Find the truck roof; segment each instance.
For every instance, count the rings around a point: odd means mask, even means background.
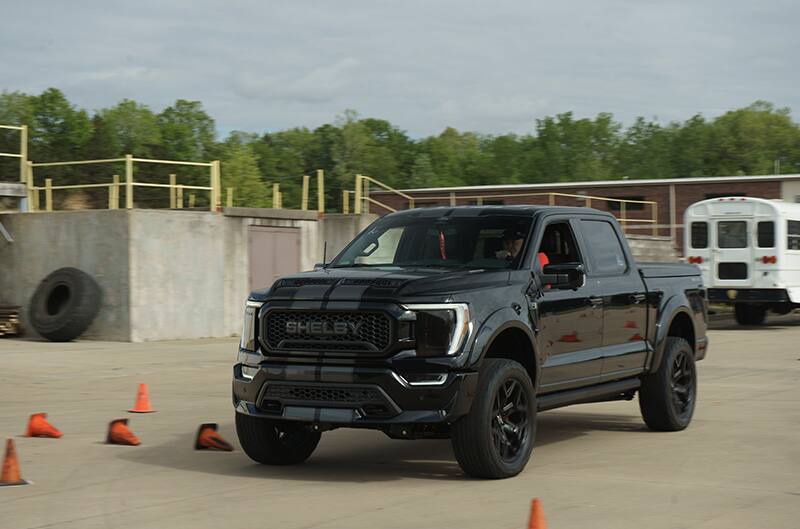
[[[591,208],[582,207],[532,205],[487,205],[485,206],[443,206],[420,208],[398,211],[389,215],[394,216],[435,217],[447,216],[464,217],[490,215],[528,215],[532,216],[541,213],[559,213],[576,215],[589,213],[613,217],[610,213]]]

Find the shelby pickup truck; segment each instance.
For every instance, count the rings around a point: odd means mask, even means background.
[[[588,208],[521,206],[421,208],[392,214],[375,221],[330,262],[311,271],[279,279],[269,288],[252,292],[247,301],[243,334],[234,370],[233,393],[238,437],[246,454],[257,462],[274,465],[298,464],[312,455],[323,432],[341,427],[378,429],[395,439],[451,438],[456,459],[468,475],[485,478],[506,478],[520,473],[532,454],[538,412],[578,403],[632,399],[637,394],[644,422],[655,431],[678,431],[690,424],[697,397],[696,362],[706,355],[706,297],[698,267],[684,264],[636,264],[614,216]]]

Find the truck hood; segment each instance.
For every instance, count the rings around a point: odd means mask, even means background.
[[[287,276],[276,281],[271,288],[255,291],[250,295],[251,299],[265,301],[269,299],[316,300],[335,301],[381,299],[426,295],[435,296],[448,295],[455,292],[508,283],[508,270],[489,271],[480,269],[411,268],[381,267],[377,268],[329,268]]]

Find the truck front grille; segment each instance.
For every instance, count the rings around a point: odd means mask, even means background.
[[[358,353],[363,352],[380,353],[388,349],[392,340],[392,327],[390,318],[383,312],[283,310],[273,310],[266,313],[262,339],[271,351],[328,352]]]
[[[260,405],[264,411],[279,412],[284,405],[293,405],[311,407],[330,407],[358,409],[362,415],[369,417],[390,417],[398,414],[399,410],[384,393],[375,387],[367,386],[301,384],[288,383],[269,383],[263,394]]]

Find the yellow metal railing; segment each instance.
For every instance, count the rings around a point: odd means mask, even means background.
[[[221,178],[219,161],[199,162],[138,158],[130,154],[122,158],[35,163],[28,161],[26,181],[30,202],[30,211],[40,210],[40,195],[43,190],[45,194],[45,211],[53,211],[53,191],[100,188],[108,188],[108,209],[119,209],[120,187],[125,187],[125,209],[132,209],[134,204],[134,187],[169,189],[170,196],[169,200],[170,208],[182,209],[184,190],[208,191],[210,194],[209,209],[215,212],[221,210]],[[125,163],[125,177],[122,183],[118,174],[113,175],[111,183],[74,184],[53,186],[51,178],[45,178],[43,186],[35,186],[34,168],[40,168],[98,164],[121,163]],[[209,186],[177,184],[177,174],[169,174],[169,184],[158,183],[138,182],[134,180],[134,163],[157,164],[175,166],[209,167]],[[228,188],[227,204],[232,204],[233,196],[233,188]],[[189,196],[189,207],[194,207],[195,196],[192,192]]]
[[[477,205],[483,205],[483,201],[503,198],[546,197],[548,205],[557,205],[557,198],[569,198],[583,201],[586,207],[592,207],[592,201],[613,202],[619,204],[619,213],[615,215],[624,228],[629,223],[636,223],[649,225],[654,236],[658,234],[658,201],[625,199],[581,194],[574,194],[555,192],[521,193],[466,195],[460,195],[452,192],[444,196],[419,196],[413,197],[401,191],[392,188],[369,177],[357,175],[354,203],[354,213],[369,212],[360,207],[362,201],[366,204],[372,203],[392,212],[396,211],[396,209],[375,199],[364,194],[365,187],[361,182],[367,179],[381,186],[389,192],[399,196],[408,201],[408,208],[414,208],[417,203],[447,200],[451,206],[455,206],[459,200],[474,200]],[[630,217],[627,206],[633,204],[650,207],[649,218]],[[347,191],[344,198],[348,195]]]
[[[326,206],[325,195],[324,171],[321,169],[316,170],[317,190],[317,208],[318,213],[324,214]],[[302,175],[302,185],[300,209],[306,212],[309,208],[309,200],[311,175]],[[283,209],[283,192],[280,191],[280,183],[272,183],[272,207],[278,209]]]
[[[375,199],[370,196],[370,183],[373,183],[387,191],[403,198],[408,201],[409,208],[415,208],[415,197],[391,187],[371,177],[365,175],[357,174],[355,177],[355,187],[353,205],[355,214],[369,213],[369,205],[374,204],[387,210],[393,212],[397,210]],[[343,206],[348,203],[346,192],[343,196]]]
[[[18,126],[10,125],[0,125],[0,129],[9,130],[17,130],[20,134],[20,148],[18,153],[12,153],[0,152],[0,157],[17,158],[19,159],[19,164],[20,182],[25,184],[27,176],[28,148],[28,127],[25,125]]]

